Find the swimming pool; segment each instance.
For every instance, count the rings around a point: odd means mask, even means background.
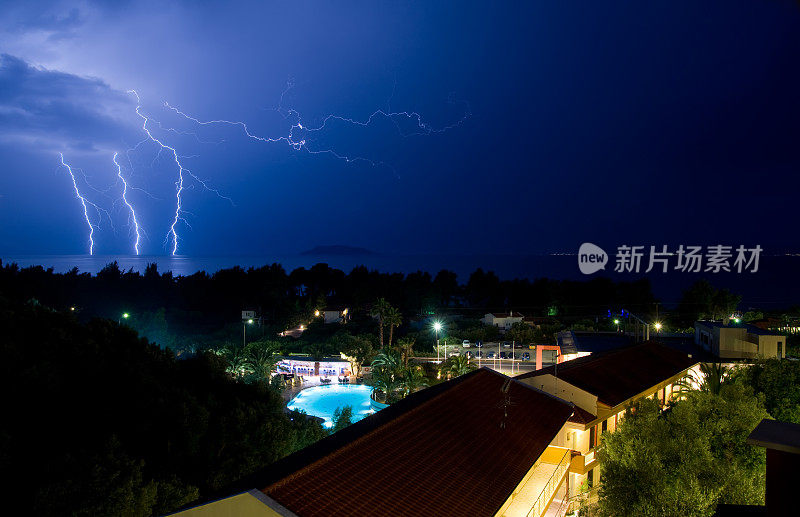
[[[366,385],[352,384],[336,384],[332,385],[310,387],[299,392],[287,405],[287,409],[304,411],[309,415],[324,418],[324,427],[329,428],[333,425],[332,419],[335,409],[350,405],[353,409],[353,423],[375,412],[371,407],[370,398],[372,387]]]

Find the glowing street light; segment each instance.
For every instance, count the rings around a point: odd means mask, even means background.
[[[248,324],[251,325],[255,322],[254,321],[251,317],[251,319],[243,320],[243,347],[247,346],[246,345],[246,327]]]
[[[618,319],[614,319],[613,322],[616,326],[616,331],[619,332],[619,326],[620,320]]]
[[[662,323],[658,322],[657,321],[654,325],[655,330],[659,333],[662,327]]]
[[[433,324],[433,328],[435,332],[436,336],[437,361],[437,364],[440,363],[439,340],[439,333],[442,329],[442,323],[439,321],[435,321]]]
[[[317,310],[315,310],[314,315],[315,317],[319,317],[320,316],[320,312],[317,308]]]

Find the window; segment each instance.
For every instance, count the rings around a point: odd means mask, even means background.
[[[607,430],[607,420],[604,420],[602,423],[602,433],[605,433]]]
[[[782,358],[783,356],[783,343],[782,341],[778,341],[777,344],[777,354],[778,358]]]
[[[594,469],[590,469],[588,473],[587,478],[588,487],[591,488],[594,486]]]
[[[590,428],[589,442],[589,448],[591,449],[595,447],[596,443],[596,426],[594,426]]]

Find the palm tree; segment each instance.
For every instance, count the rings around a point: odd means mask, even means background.
[[[228,365],[226,371],[235,377],[239,378],[243,376],[249,368],[248,356],[242,346],[226,346],[217,353],[227,361]]]
[[[393,334],[393,330],[401,325],[403,320],[401,312],[396,308],[390,307],[386,315],[385,319],[386,323],[389,327],[389,337],[388,346],[392,347]]]
[[[392,350],[383,350],[373,359],[372,364],[374,386],[385,393],[387,400],[399,385],[401,379],[402,369],[402,361],[399,352]]]
[[[383,349],[384,347],[384,335],[383,331],[385,323],[385,316],[388,310],[392,306],[383,298],[379,298],[375,303],[372,308],[371,313],[372,316],[378,316],[379,334],[379,338],[380,348]]]
[[[389,326],[389,333],[388,346],[391,347],[393,338],[393,331],[395,327],[399,327],[402,323],[402,315],[399,310],[391,306],[389,306],[384,316],[384,323]]]
[[[413,349],[415,342],[414,338],[405,337],[398,340],[398,348],[401,354],[402,358],[403,366],[407,368],[409,359],[413,354]]]
[[[405,368],[401,380],[401,386],[404,392],[404,396],[405,396],[423,387],[427,386],[427,382],[424,370],[422,366],[417,365],[415,366]]]
[[[468,373],[471,369],[469,364],[469,360],[466,356],[459,356],[461,355],[452,357],[448,360],[449,364],[449,371],[452,375],[456,377]]]
[[[698,391],[715,395],[719,395],[722,387],[725,383],[731,372],[731,368],[725,366],[721,363],[700,363],[700,376],[691,373],[675,384],[679,393],[686,393],[695,390],[694,385]]]
[[[384,401],[388,402],[392,394],[398,387],[399,383],[391,373],[385,370],[373,370],[373,383],[375,388],[384,394]]]
[[[391,373],[393,376],[397,376],[400,370],[402,362],[402,359],[399,352],[395,350],[383,350],[376,355],[372,362],[373,371],[378,370]]]
[[[249,366],[260,380],[269,378],[278,359],[274,355],[276,348],[274,345],[263,343],[257,343],[258,346],[254,346],[249,349],[249,353],[247,359]]]

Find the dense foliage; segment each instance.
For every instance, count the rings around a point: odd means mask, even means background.
[[[33,502],[32,513],[59,515],[145,515],[165,513],[209,493],[326,435],[320,424],[296,413],[287,414],[279,394],[262,381],[251,384],[234,382],[226,372],[223,359],[211,353],[177,361],[173,354],[138,337],[133,330],[103,319],[81,324],[72,314],[53,311],[37,304],[18,305],[0,298],[0,388],[4,394],[5,417],[0,422],[0,470],[6,474],[3,487],[9,500]]]
[[[732,380],[743,383],[751,387],[759,396],[763,397],[765,407],[772,417],[778,420],[796,423],[800,424],[800,362],[791,360],[783,360],[771,359],[751,366],[735,369],[732,375]]]
[[[627,412],[617,432],[604,435],[597,455],[602,463],[602,480],[598,513],[604,516],[711,516],[718,503],[745,504],[763,504],[765,480],[765,450],[745,444],[747,436],[767,414],[760,401],[746,385],[730,383],[722,385],[718,395],[708,391],[696,391],[686,394],[685,398],[662,412],[656,400],[644,399],[631,411]]]
[[[557,307],[560,319],[595,317],[599,307],[624,307],[633,311],[651,310],[655,299],[646,280],[616,283],[606,278],[596,278],[583,282],[547,280],[501,280],[491,271],[476,270],[465,283],[460,285],[454,272],[443,270],[433,276],[426,272],[403,274],[382,273],[360,266],[347,273],[322,264],[287,272],[279,264],[247,269],[236,267],[209,274],[202,272],[183,277],[159,272],[153,263],[143,273],[121,270],[115,262],[94,275],[73,270],[62,275],[40,267],[20,268],[13,264],[0,266],[0,285],[5,296],[20,301],[35,299],[48,306],[64,311],[74,307],[79,318],[101,317],[117,321],[124,312],[131,316],[124,322],[152,341],[177,349],[199,349],[242,340],[241,310],[251,309],[257,312],[264,324],[247,330],[247,339],[273,338],[278,332],[311,320],[315,309],[338,304],[346,304],[354,312],[369,320],[371,326],[355,333],[375,333],[374,323],[369,315],[377,300],[383,299],[406,318],[428,315],[446,316],[449,309],[455,308],[477,319],[490,310],[499,311],[510,308],[532,315],[546,315],[549,307]],[[486,341],[495,336],[491,330],[467,324],[456,338]],[[396,315],[388,311],[386,317],[384,337],[404,335],[408,328],[398,328]],[[455,324],[447,326],[455,333]]]

